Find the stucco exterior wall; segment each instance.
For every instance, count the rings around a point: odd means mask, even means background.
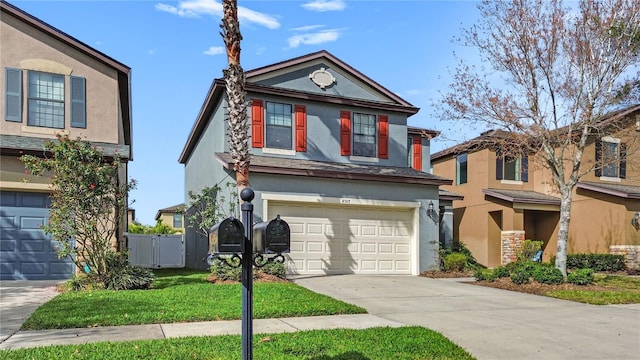
[[[55,133],[63,130],[73,138],[80,137],[87,140],[117,144],[122,141],[123,133],[118,94],[117,71],[66,45],[3,13],[3,18],[0,24],[0,40],[2,47],[0,54],[0,84],[3,96],[5,92],[5,67],[23,69],[23,122],[0,121],[0,133],[7,135],[23,135],[44,138],[55,138]],[[53,129],[31,126],[27,126],[26,116],[27,112],[27,77],[24,71],[35,70],[65,75],[65,99],[70,99],[70,84],[69,75],[86,78],[87,120],[86,128],[70,128],[70,106],[65,106],[65,129]],[[0,113],[5,115],[5,102],[0,100]]]

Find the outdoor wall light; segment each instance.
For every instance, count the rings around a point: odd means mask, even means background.
[[[437,223],[438,219],[438,217],[437,213],[434,208],[434,205],[432,201],[430,201],[428,205],[427,212],[427,216],[435,223]]]
[[[631,220],[631,223],[633,227],[637,230],[640,230],[640,212],[636,212]]]

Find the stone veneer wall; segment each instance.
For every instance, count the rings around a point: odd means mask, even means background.
[[[501,264],[504,265],[517,260],[517,251],[521,248],[523,243],[525,239],[525,231],[514,230],[510,231],[501,231]]]
[[[627,269],[634,270],[640,270],[640,245],[612,245],[608,248],[611,254],[622,255],[625,257],[625,264]]]

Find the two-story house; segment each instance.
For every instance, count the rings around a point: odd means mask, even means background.
[[[177,230],[184,234],[184,212],[185,204],[180,204],[176,205],[163,208],[158,210],[155,216],[155,220],[159,221],[175,230]]]
[[[0,147],[1,163],[0,176],[2,236],[0,240],[0,275],[2,279],[57,279],[71,277],[74,265],[67,259],[58,259],[53,240],[39,229],[47,221],[50,187],[48,178],[25,174],[25,168],[19,157],[24,154],[42,156],[45,142],[56,138],[56,134],[67,134],[74,139],[79,137],[90,141],[103,150],[106,156],[118,155],[124,160],[120,173],[121,181],[127,182],[127,161],[132,160],[131,143],[131,119],[130,68],[61,31],[6,2],[1,0],[0,35],[0,83],[2,94],[0,102]],[[123,241],[122,230],[117,240]]]
[[[326,51],[320,51],[245,72],[247,97],[249,108],[251,162],[250,183],[256,195],[253,201],[255,221],[268,221],[279,215],[289,224],[291,231],[291,251],[288,262],[289,272],[299,274],[415,274],[438,267],[439,186],[452,181],[429,173],[429,132],[407,127],[407,119],[419,111],[414,106]],[[185,166],[185,194],[229,181],[234,182],[233,162],[229,152],[225,114],[225,87],[223,79],[215,78],[178,161]],[[201,263],[207,248],[194,246],[187,227],[187,263],[192,257]]]
[[[473,139],[433,154],[431,158],[434,174],[455,179],[454,183],[443,188],[464,196],[463,200],[456,202],[454,208],[454,236],[469,248],[480,263],[491,268],[513,260],[514,250],[523,239],[543,241],[544,260],[548,260],[556,254],[558,228],[560,216],[560,195],[553,185],[552,178],[547,169],[536,165],[535,153],[516,157],[502,156],[498,144],[503,131],[488,131]],[[583,168],[593,169],[581,178],[573,192],[568,247],[568,253],[591,253],[624,252],[640,246],[638,219],[640,215],[640,175],[638,168],[640,153],[638,149],[640,104],[608,114],[596,126],[583,155]]]

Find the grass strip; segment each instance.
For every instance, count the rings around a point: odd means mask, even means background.
[[[335,330],[318,330],[276,334],[260,334],[254,336],[253,354],[255,359],[306,359],[321,360],[352,359],[356,360],[373,359],[475,359],[469,353],[437,332],[420,327],[409,327],[395,328],[382,327],[362,330],[339,329]],[[241,336],[202,337],[124,342],[99,343],[79,345],[56,346],[0,351],[0,357],[7,360],[44,359],[153,359],[157,360],[194,359],[241,359]]]
[[[34,330],[163,323],[241,319],[241,284],[211,284],[206,281],[207,273],[183,271],[159,271],[154,288],[149,290],[115,291],[101,290],[70,292],[62,293],[40,307],[23,323],[22,330]],[[254,282],[253,311],[253,319],[366,313],[365,309],[311,291],[305,288],[289,282]]]

